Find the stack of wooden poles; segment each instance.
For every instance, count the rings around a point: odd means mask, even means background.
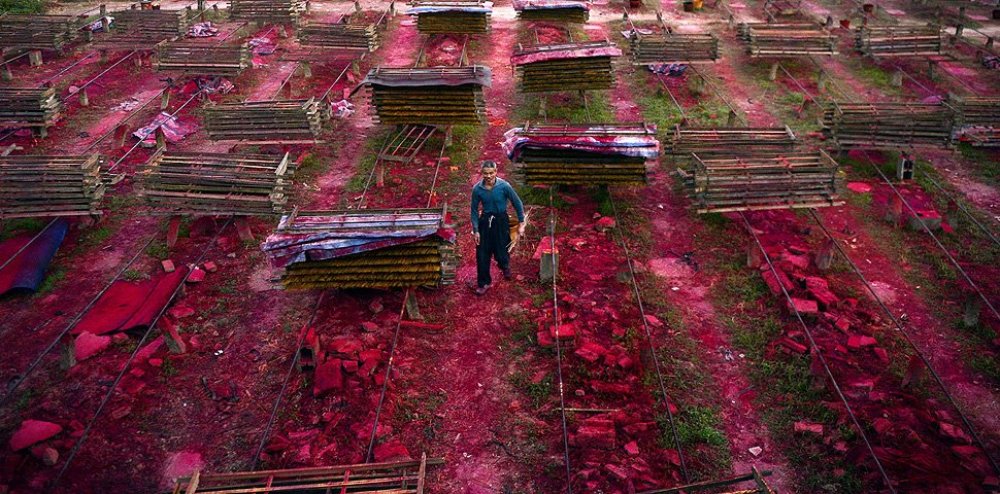
[[[444,207],[439,209],[350,210],[295,212],[282,218],[275,232],[269,236],[262,248],[274,266],[283,269],[281,280],[286,289],[374,288],[382,289],[445,285],[453,283],[457,266],[455,247],[455,234]]]
[[[249,21],[265,23],[290,24],[297,24],[301,13],[305,10],[305,0],[231,0],[229,10],[230,18],[234,20]]]
[[[449,125],[466,124],[479,124],[485,122],[485,102],[482,88],[491,84],[491,72],[487,66],[469,66],[464,67],[407,68],[377,67],[371,70],[362,84],[369,92],[371,103],[374,107],[373,117],[376,122],[393,125],[400,124]]]
[[[0,128],[11,128],[32,127],[44,137],[47,128],[53,126],[61,117],[63,103],[57,95],[54,87],[42,88],[30,88],[0,87]]]
[[[517,180],[527,185],[644,185],[647,181],[647,161],[657,158],[660,149],[655,126],[642,123],[632,124],[527,125],[511,129],[506,133],[503,146],[514,165],[514,175]]]
[[[818,24],[806,23],[741,23],[738,27],[738,32],[741,39],[747,43],[748,51],[752,57],[775,57],[829,55],[838,55],[837,38]]]
[[[519,19],[526,21],[536,21],[571,23],[586,23],[589,18],[589,5],[585,2],[573,0],[514,0],[513,5]]]
[[[416,16],[418,31],[423,34],[487,34],[490,29],[490,19],[491,9],[481,0],[417,0],[412,3],[412,7],[407,13]]]
[[[101,180],[100,170],[103,160],[98,154],[78,156],[21,155],[0,157],[0,221],[13,218],[100,215],[99,205],[106,187]]]
[[[840,194],[843,188],[844,179],[837,163],[824,151],[813,153],[795,153],[781,156],[767,157],[723,158],[704,159],[695,154],[692,160],[694,165],[689,171],[679,170],[679,174],[696,211],[700,214],[704,213],[824,207],[842,205]]]
[[[717,37],[709,33],[691,33],[687,34],[675,33],[657,33],[646,35],[635,33],[630,40],[633,62],[637,65],[645,65],[667,63],[680,63],[687,64],[694,63],[713,62],[719,59],[718,46],[719,42]]]
[[[205,109],[205,126],[210,138],[214,140],[243,140],[259,142],[315,139],[321,133],[323,124],[328,114],[328,109],[321,106],[319,101],[314,98],[302,100],[253,101],[249,102],[220,104]]]
[[[300,27],[297,32],[299,43],[304,46],[315,46],[327,48],[365,51],[374,52],[380,45],[380,32],[374,24],[364,26],[341,23],[318,23],[310,22]]]
[[[0,47],[11,49],[32,49],[62,51],[65,45],[77,39],[79,35],[80,21],[78,17],[66,15],[21,15],[8,13],[0,16]]]
[[[954,113],[951,108],[940,103],[886,102],[860,103],[844,103],[832,102],[826,107],[823,118],[824,132],[840,148],[857,147],[877,149],[894,149],[911,146],[930,146],[945,147],[950,144],[954,118]]]
[[[592,41],[591,42],[539,45],[517,50],[511,60],[511,64],[515,66],[519,80],[519,90],[524,93],[555,92],[579,90],[601,90],[613,88],[615,81],[612,59],[621,55],[621,50],[607,41]]]
[[[182,37],[187,33],[189,25],[188,10],[152,10],[130,9],[113,12],[109,15],[114,19],[110,32],[103,34],[93,45],[96,49],[116,51],[137,50],[154,50],[156,45],[161,42]]]
[[[157,215],[268,215],[284,213],[291,191],[293,170],[287,153],[280,155],[218,153],[185,153],[168,152],[160,148],[137,175],[138,193]]]
[[[856,49],[863,54],[874,57],[922,57],[941,54],[942,43],[940,26],[935,25],[924,26],[862,26],[856,31],[855,38]]]
[[[694,153],[703,159],[736,156],[773,156],[793,152],[797,144],[797,138],[789,127],[709,127],[701,128],[677,126],[664,145],[665,154],[671,155],[676,159],[688,159]]]
[[[201,75],[235,76],[251,65],[251,54],[247,44],[237,45],[225,45],[209,44],[187,41],[179,41],[159,46],[156,68],[162,71],[178,71]]]

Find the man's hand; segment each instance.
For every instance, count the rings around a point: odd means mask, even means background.
[[[523,237],[525,233],[525,229],[526,225],[525,223],[521,223],[518,227],[517,231],[519,236]]]
[[[480,243],[480,236],[479,232],[474,232],[473,234],[475,241],[475,243],[478,247]]]

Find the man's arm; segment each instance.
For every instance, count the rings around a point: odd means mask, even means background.
[[[474,233],[478,233],[478,209],[481,202],[481,199],[477,193],[475,185],[471,194],[471,219],[472,229]]]
[[[521,200],[514,189],[513,186],[508,183],[507,185],[508,191],[508,197],[510,201],[514,207],[517,215],[518,220],[522,225],[524,222],[524,213],[523,204]]]

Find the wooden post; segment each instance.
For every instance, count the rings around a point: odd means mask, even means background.
[[[60,362],[60,368],[63,370],[67,370],[76,365],[77,361],[75,357],[74,340],[71,336],[63,340],[65,341],[62,346],[62,352]]]
[[[897,70],[892,74],[890,84],[895,87],[901,87],[903,84],[903,73],[901,70]]]
[[[43,63],[41,50],[31,50],[29,53],[29,61],[31,66],[39,66]]]
[[[963,302],[963,318],[962,316],[963,325],[967,328],[976,327],[979,323],[982,304],[980,297],[974,293],[968,293]]]
[[[88,93],[86,88],[79,89],[79,101],[82,107],[89,107],[89,98]]]
[[[155,132],[156,142],[156,149],[165,149],[166,143],[165,135],[162,129],[162,126],[158,126]]]
[[[552,282],[558,275],[558,251],[557,247],[551,245],[541,246],[540,267],[540,282]],[[545,238],[544,242],[548,243],[549,237]]]
[[[170,93],[169,88],[166,88],[161,95],[161,105],[160,103],[161,110],[166,110],[169,104],[170,97]]]
[[[359,13],[362,12],[362,8],[360,3],[359,0],[355,0],[354,2],[354,6],[355,12]]]
[[[381,160],[377,160],[375,165],[376,169],[376,187],[384,187],[385,165]]]
[[[108,51],[106,50],[101,50],[99,51],[100,55],[100,63],[107,63],[108,61]]]
[[[252,232],[245,216],[240,216],[235,219],[235,223],[240,240],[247,242],[251,242],[255,240]]]
[[[2,79],[5,81],[11,81],[13,78],[9,63],[3,64]]]
[[[986,38],[985,47],[988,48],[992,48],[994,45],[994,37],[990,36]]]
[[[410,320],[415,320],[419,321],[424,320],[423,316],[420,314],[418,302],[412,289],[406,293],[405,308],[407,316]]]
[[[302,68],[302,73],[304,78],[310,78],[313,76],[310,64],[308,61],[304,61],[300,63]]]
[[[126,124],[120,124],[116,129],[115,134],[117,137],[118,147],[120,148],[124,146],[129,135],[128,128]]]
[[[928,60],[928,70],[927,74],[928,78],[932,81],[936,81],[936,70],[937,62],[933,60]]]
[[[169,249],[173,248],[178,240],[181,221],[181,216],[176,215],[169,218],[166,236],[166,244]]]
[[[754,269],[759,269],[763,262],[764,262],[761,250],[755,241],[751,240],[747,246],[747,268]]]
[[[730,109],[727,119],[727,127],[736,127],[739,122],[735,110]]]
[[[771,65],[768,77],[769,82],[770,81],[775,81],[777,77],[777,73],[779,68],[779,62],[775,62]]]
[[[825,271],[831,268],[835,252],[835,239],[827,239],[820,247],[815,256],[815,263],[818,269]]]
[[[827,75],[824,70],[820,69],[817,74],[817,88],[818,92],[822,92],[826,90],[827,79]]]
[[[102,27],[102,31],[105,33],[109,32],[111,28],[110,22],[107,16],[107,9],[105,4],[101,4],[99,8],[99,13]]]

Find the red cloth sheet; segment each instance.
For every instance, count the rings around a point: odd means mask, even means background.
[[[188,271],[187,267],[179,267],[175,272],[141,282],[116,281],[72,330],[73,335],[88,332],[100,335],[148,326],[169,301],[173,293],[182,282]]]

